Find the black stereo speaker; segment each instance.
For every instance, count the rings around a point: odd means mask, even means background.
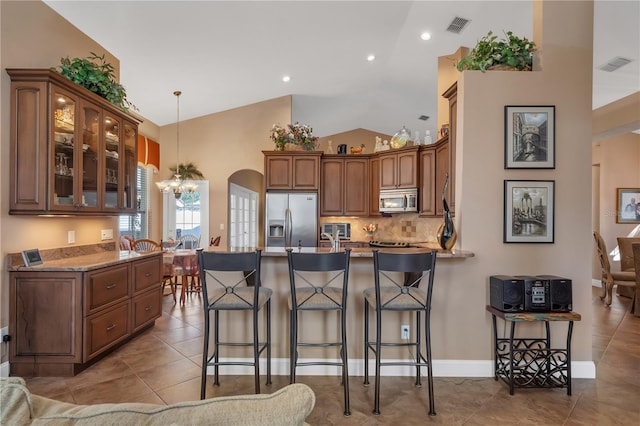
[[[518,276],[514,277],[524,280],[524,310],[533,312],[536,311],[550,311],[550,288],[548,280],[543,279],[535,276]]]
[[[490,302],[491,306],[501,311],[512,312],[518,312],[524,310],[524,281],[510,276],[500,275],[490,276]]]
[[[550,302],[550,310],[558,312],[568,312],[572,310],[572,280],[569,279],[551,275],[541,275],[537,277],[549,282]]]

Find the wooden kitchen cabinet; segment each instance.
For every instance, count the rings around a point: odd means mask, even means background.
[[[378,156],[372,156],[369,161],[369,171],[370,177],[369,182],[370,186],[369,195],[369,216],[380,215],[379,208],[379,201],[380,179],[380,160]]]
[[[341,155],[324,155],[321,162],[320,216],[368,216],[369,212],[369,158],[358,156],[357,158]]]
[[[11,78],[10,181],[10,214],[48,214],[115,215],[135,212],[136,203],[137,134],[139,121],[97,95],[48,69],[6,69]]]
[[[435,182],[436,171],[435,167],[436,163],[436,151],[433,145],[422,146],[419,152],[420,186],[419,184],[419,209],[420,215],[429,216],[436,216],[436,206],[439,200],[435,190],[436,185]]]
[[[449,100],[449,133],[448,137],[449,151],[449,175],[450,177],[448,189],[447,200],[451,213],[454,213],[455,209],[455,194],[456,156],[457,119],[457,82],[456,82],[444,92],[442,96]]]
[[[435,185],[434,192],[437,200],[439,200],[436,204],[436,216],[442,216],[444,212],[443,205],[441,201],[442,191],[446,181],[446,176],[450,171],[450,149],[448,137],[446,136],[438,141],[435,148]],[[445,195],[448,203],[451,198],[451,179]]]
[[[418,187],[418,146],[413,146],[402,148],[383,154],[379,154],[380,166],[380,189],[391,189],[414,188]]]
[[[318,190],[320,179],[320,160],[322,153],[318,151],[310,152],[272,151],[263,151],[265,158],[265,174],[266,190]]]
[[[9,356],[12,373],[19,376],[73,376],[86,367],[93,359],[130,339],[136,333],[153,325],[156,319],[161,316],[161,293],[162,255],[158,253],[141,259],[124,261],[111,265],[86,271],[38,270],[10,271],[9,332],[12,337]]]

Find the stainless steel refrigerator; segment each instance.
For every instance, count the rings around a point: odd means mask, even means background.
[[[266,215],[265,238],[267,247],[317,247],[318,224],[317,219],[318,212],[317,207],[318,193],[284,193],[266,192]]]

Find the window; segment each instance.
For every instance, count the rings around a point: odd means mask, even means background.
[[[193,181],[197,184],[197,190],[192,193],[185,193],[178,199],[171,193],[163,193],[163,241],[179,238],[181,235],[192,234],[200,237],[200,247],[208,245],[209,239],[209,214],[208,216],[209,203],[208,199],[209,193],[208,181],[204,180]]]
[[[135,214],[121,215],[119,218],[119,232],[121,236],[129,236],[135,239],[148,238],[149,232],[149,213],[148,209],[149,191],[148,183],[151,179],[150,175],[152,171],[150,167],[138,166],[136,175],[137,197],[137,210]]]
[[[257,247],[258,220],[258,194],[255,192],[236,184],[230,183],[229,208],[229,247]]]

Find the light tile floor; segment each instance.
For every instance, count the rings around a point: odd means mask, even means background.
[[[640,425],[640,318],[629,315],[630,298],[615,296],[610,309],[599,300],[600,288],[593,288],[593,356],[597,366],[597,379],[573,379],[573,396],[566,396],[566,389],[517,389],[514,395],[509,395],[507,386],[490,378],[435,378],[436,417],[427,417],[428,403],[426,387],[415,388],[410,377],[385,377],[381,397],[381,416],[372,415],[373,386],[363,387],[360,378],[352,377],[350,389],[352,415],[347,418],[342,415],[342,395],[339,377],[298,376],[298,381],[308,384],[316,392],[316,406],[307,420],[311,425],[422,425],[426,421],[433,424],[454,425]],[[32,378],[27,380],[28,389],[35,394],[78,404],[90,404],[112,402],[142,402],[164,404],[199,399],[202,315],[200,301],[192,297],[184,308],[174,305],[170,297],[164,297],[164,313],[154,327],[86,370],[72,378]],[[253,393],[253,376],[224,376],[222,386],[213,388],[209,379],[207,396]],[[263,392],[272,392],[288,384],[288,376],[274,376],[272,387],[263,387]]]

